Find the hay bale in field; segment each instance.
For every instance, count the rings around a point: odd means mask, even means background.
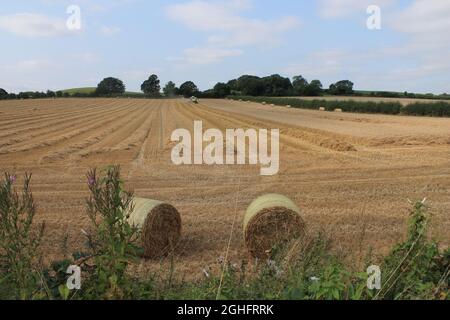
[[[269,106],[274,107],[275,107],[275,104],[272,104]]]
[[[158,258],[164,256],[174,249],[180,239],[181,233],[181,218],[179,212],[172,206],[166,203],[154,200],[139,198],[134,198],[134,209],[129,218],[129,223],[139,228],[141,232],[141,243],[144,250],[144,256],[147,258]]]
[[[264,105],[268,104],[264,101],[264,102],[261,103]]]
[[[336,112],[341,113],[344,111],[342,109],[338,108],[334,110]]]
[[[244,235],[245,243],[249,252],[253,257],[262,259],[269,258],[272,249],[277,246],[296,238],[301,237],[304,233],[305,225],[303,220],[300,215],[300,210],[290,199],[282,195],[276,194],[268,194],[258,198],[251,203],[246,212],[244,220]]]
[[[292,106],[290,105],[285,106],[288,108],[292,108]]]
[[[326,111],[326,108],[325,107],[321,107],[320,106],[319,111]]]

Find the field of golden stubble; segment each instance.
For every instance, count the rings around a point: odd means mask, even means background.
[[[175,269],[183,277],[201,277],[203,267],[216,268],[232,234],[230,258],[235,264],[248,257],[242,239],[242,223],[246,207],[259,195],[273,192],[285,194],[297,203],[308,226],[313,231],[323,229],[334,238],[334,246],[348,255],[348,261],[359,266],[370,247],[377,254],[385,253],[396,242],[404,238],[410,205],[408,199],[413,201],[427,198],[433,214],[432,235],[447,247],[450,243],[450,123],[450,119],[334,113],[266,106],[260,104],[218,100],[202,100],[196,105],[184,100],[83,99],[57,99],[53,100],[0,101],[0,169],[21,175],[25,172],[33,172],[32,188],[38,205],[37,222],[45,221],[47,226],[44,245],[47,260],[61,258],[64,240],[67,235],[67,252],[77,251],[83,248],[85,240],[81,230],[90,228],[84,207],[88,195],[85,174],[88,168],[120,163],[125,183],[137,196],[167,201],[179,209],[183,222],[183,235],[175,254]],[[260,176],[260,166],[174,166],[169,158],[174,144],[170,139],[173,130],[181,128],[192,130],[194,120],[202,120],[204,129],[265,128],[280,128],[281,165],[279,175],[267,177]],[[138,266],[139,270],[160,269],[160,261],[144,261]],[[230,232],[236,215],[235,229]]]

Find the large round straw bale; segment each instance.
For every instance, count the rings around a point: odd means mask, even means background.
[[[147,258],[156,258],[161,257],[172,251],[180,239],[181,233],[181,218],[179,213],[172,205],[159,201],[140,198],[134,198],[134,209],[129,218],[129,223],[139,228],[141,232],[141,243],[144,250],[144,256]]]
[[[248,208],[244,220],[244,234],[245,242],[250,254],[256,258],[269,258],[273,248],[303,235],[305,226],[304,222],[300,215],[300,209],[288,198],[282,195],[276,194],[269,194],[256,198]]]

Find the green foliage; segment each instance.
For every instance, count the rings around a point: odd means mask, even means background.
[[[103,176],[97,177],[97,170],[92,170],[87,174],[89,189],[91,194],[87,202],[87,213],[94,228],[93,234],[88,236],[92,256],[95,262],[95,270],[90,279],[91,283],[88,293],[93,298],[121,299],[130,296],[128,278],[125,272],[130,260],[134,259],[138,252],[138,247],[134,244],[139,237],[138,229],[128,223],[128,218],[133,209],[133,193],[123,191],[123,183],[120,178],[120,167],[109,167]]]
[[[0,184],[0,280],[2,286],[9,287],[8,295],[12,298],[27,299],[34,299],[39,298],[42,294],[40,283],[39,268],[41,257],[39,249],[44,229],[44,224],[41,224],[37,231],[33,227],[33,221],[35,216],[36,210],[33,197],[29,187],[31,175],[26,175],[24,181],[23,188],[20,196],[13,186],[16,181],[16,176],[6,173],[4,179]]]
[[[1,88],[0,89],[0,100],[3,100],[8,98],[8,92],[5,90]]]
[[[229,85],[224,83],[217,83],[214,87],[213,92],[214,96],[218,98],[223,98],[231,94],[231,89]]]
[[[199,93],[199,90],[197,86],[191,81],[187,81],[180,86],[179,91],[180,94],[187,98],[194,96]]]
[[[448,298],[450,260],[448,254],[441,254],[437,243],[427,241],[427,231],[430,218],[427,212],[427,208],[423,202],[417,202],[411,212],[410,217],[407,240],[403,243],[396,245],[392,251],[385,259],[383,267],[386,276],[385,276],[382,288],[376,297],[379,299],[433,299]]]
[[[450,117],[450,103],[446,102],[437,102],[435,103],[414,103],[409,105],[402,109],[402,113],[409,115],[423,116],[444,117]]]
[[[402,105],[398,102],[369,102],[371,101],[364,102],[349,100],[345,101],[317,100],[305,100],[293,98],[276,98],[266,97],[230,96],[230,98],[237,100],[239,99],[257,102],[266,102],[272,104],[283,106],[290,105],[295,108],[310,109],[318,110],[319,108],[323,107],[328,111],[333,111],[338,108],[342,109],[344,112],[367,113],[395,114],[399,114],[402,109]]]
[[[176,84],[174,82],[170,81],[165,85],[164,89],[163,87],[163,92],[166,97],[173,97],[177,94],[178,90],[178,88],[176,88]]]
[[[341,80],[343,81],[339,81],[334,84],[330,85],[329,92],[329,94],[336,95],[350,95],[354,93],[353,89],[354,83],[348,80]]]
[[[157,75],[153,74],[146,80],[142,83],[141,87],[141,91],[145,93],[147,96],[152,97],[159,97],[161,88],[160,85],[160,80],[159,80]]]
[[[109,77],[102,80],[98,85],[95,91],[97,95],[102,96],[110,96],[121,95],[125,93],[125,86],[122,81],[116,78]]]

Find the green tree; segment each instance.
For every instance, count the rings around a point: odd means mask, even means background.
[[[231,90],[230,86],[224,83],[217,83],[214,87],[213,92],[214,96],[218,98],[223,98],[231,94]]]
[[[56,93],[54,91],[48,90],[47,91],[46,96],[50,98],[52,98],[56,97]]]
[[[354,83],[348,80],[343,80],[331,85],[330,84],[329,92],[330,94],[335,95],[349,95],[354,93],[353,89]]]
[[[7,91],[1,88],[0,89],[0,100],[5,99],[9,96],[8,95]]]
[[[247,96],[259,96],[263,95],[265,91],[265,87],[263,82],[261,78],[256,76],[248,75],[243,75],[245,76],[242,76],[237,80],[238,84],[238,90],[241,91],[241,94]]]
[[[191,81],[187,81],[180,86],[179,91],[184,97],[190,97],[195,95],[199,93],[199,90],[197,86]]]
[[[298,76],[293,77],[293,91],[294,95],[299,95],[301,96],[306,95],[306,92],[309,85],[308,81],[302,76],[300,75]]]
[[[122,95],[125,91],[125,86],[121,80],[116,78],[110,77],[103,79],[98,85],[96,90],[96,94],[99,95]]]
[[[175,83],[171,81],[170,81],[164,86],[163,91],[163,92],[166,97],[172,97],[176,95],[178,90]]]
[[[153,74],[147,80],[142,83],[141,87],[141,91],[142,91],[147,95],[153,97],[161,96],[160,95],[160,91],[161,89],[160,84],[160,80],[159,80],[157,75]]]
[[[262,78],[262,81],[264,85],[264,94],[268,96],[285,96],[289,95],[292,91],[292,84],[289,78],[284,78],[277,74],[275,74],[270,76]]]
[[[318,80],[313,80],[306,88],[306,95],[309,96],[320,96],[322,92],[323,88],[322,83]]]
[[[63,96],[63,92],[61,91],[57,91],[56,94],[57,97],[59,98]]]

